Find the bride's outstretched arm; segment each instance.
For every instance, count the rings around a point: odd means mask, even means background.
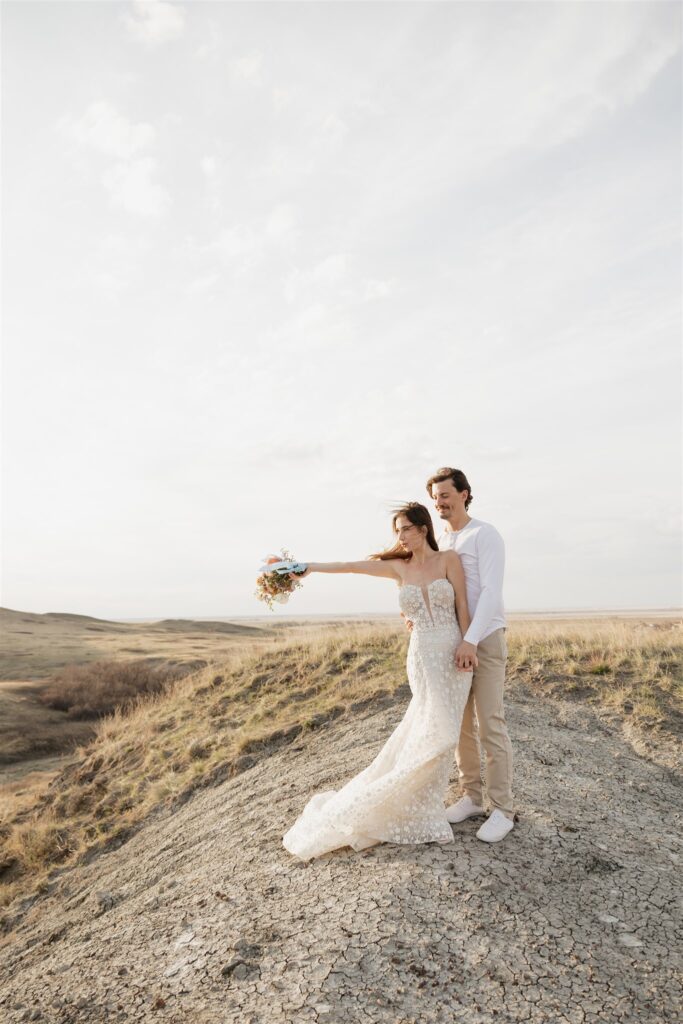
[[[297,575],[292,574],[295,579],[300,579],[313,572],[332,573],[353,573],[401,580],[397,567],[398,559],[379,560],[369,559],[360,561],[334,562],[326,562],[320,563],[308,562],[306,571]]]

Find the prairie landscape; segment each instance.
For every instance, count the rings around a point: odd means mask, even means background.
[[[593,998],[596,1020],[668,1020],[681,994],[672,982],[673,875],[682,855],[677,804],[683,724],[681,701],[683,634],[678,616],[512,619],[507,704],[516,765],[517,826],[495,850],[475,840],[476,819],[455,827],[453,848],[382,846],[359,856],[348,848],[304,866],[282,850],[280,838],[311,792],[338,785],[369,761],[404,712],[410,696],[404,666],[408,636],[400,619],[118,623],[72,615],[35,615],[5,611],[0,696],[3,759],[0,792],[0,884],[3,960],[0,1004],[8,1019],[59,1021],[140,1020],[443,1021],[454,979],[461,978],[463,1020],[489,1020],[506,1010],[508,1020],[578,1020]],[[113,939],[124,929],[126,950]],[[458,794],[455,765],[450,798]],[[481,1012],[464,1009],[476,997]]]

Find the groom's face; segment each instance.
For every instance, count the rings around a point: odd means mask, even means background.
[[[446,480],[432,484],[432,497],[435,503],[436,511],[442,519],[448,520],[464,509],[464,503],[467,497],[468,491],[458,492],[451,478]]]

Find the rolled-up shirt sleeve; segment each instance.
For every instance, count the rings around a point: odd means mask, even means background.
[[[467,642],[477,645],[485,633],[496,611],[502,604],[502,595],[505,560],[505,549],[503,539],[495,528],[491,528],[479,531],[477,538],[477,555],[481,588],[475,613],[464,638]]]

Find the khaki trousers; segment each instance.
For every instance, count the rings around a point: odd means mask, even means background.
[[[507,655],[505,629],[501,627],[481,641],[477,648],[478,666],[473,673],[472,685],[463,717],[461,732],[456,754],[462,793],[468,795],[478,806],[483,806],[480,752],[475,715],[480,739],[486,755],[486,776],[488,797],[493,809],[497,808],[510,818],[514,816],[512,792],[512,748],[504,719],[503,695]]]

